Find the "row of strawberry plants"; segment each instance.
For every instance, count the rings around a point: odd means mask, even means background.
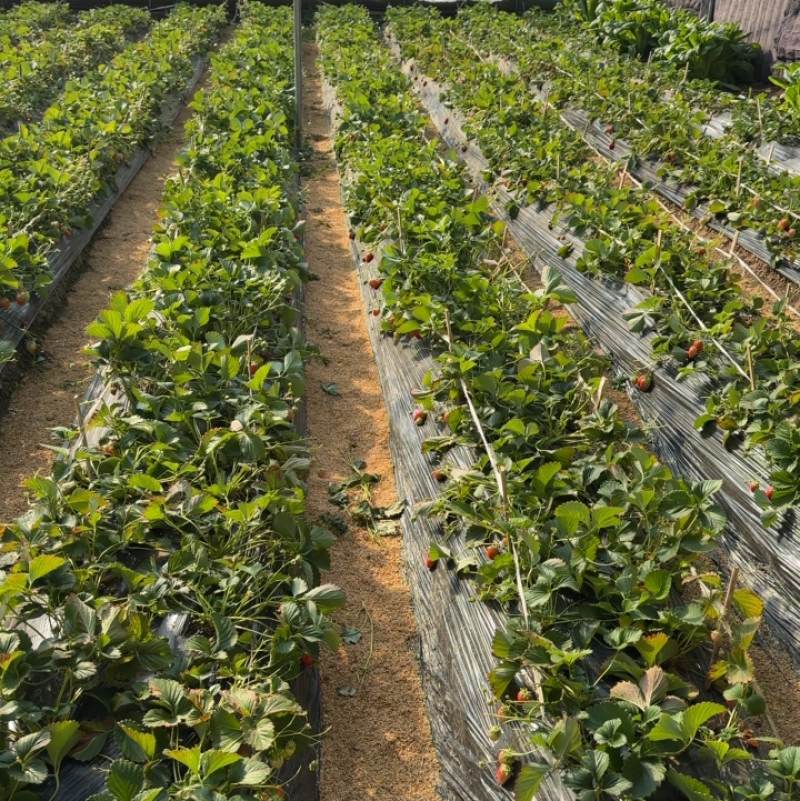
[[[516,778],[517,799],[532,799],[544,777],[557,772],[579,798],[646,798],[657,792],[665,777],[688,798],[712,797],[707,785],[681,771],[698,753],[716,763],[722,785],[732,764],[753,761],[741,744],[757,745],[742,718],[764,709],[764,700],[754,692],[749,649],[763,606],[746,590],[737,591],[736,604],[745,619],[720,622],[722,597],[719,576],[691,572],[698,554],[712,549],[725,517],[711,499],[720,482],[678,480],[641,446],[641,433],[623,422],[611,400],[595,398],[606,364],[582,335],[569,331],[548,306],[575,299],[554,270],[545,274],[543,289],[528,293],[499,262],[503,226],[490,218],[487,198],[475,197],[457,160],[425,139],[426,121],[363,8],[345,7],[320,11],[318,36],[324,74],[338,95],[337,159],[352,178],[344,192],[354,235],[368,248],[362,258],[381,273],[370,284],[380,291],[383,332],[425,337],[434,348],[436,365],[419,392],[415,420],[433,412],[446,426],[444,435],[426,441],[423,451],[446,450],[455,440],[480,446],[463,390],[466,385],[483,429],[506,474],[504,491],[497,489],[486,451],[469,471],[447,472],[446,461],[436,472],[448,484],[426,511],[441,516],[449,532],[466,531],[467,550],[454,555],[441,543],[432,544],[426,565],[430,570],[456,559],[458,573],[476,580],[482,598],[500,602],[513,616],[494,639],[494,654],[503,661],[488,679],[501,704],[499,720],[523,722],[533,753],[549,752],[549,759],[524,766]],[[710,627],[726,653],[709,671],[730,705],[698,700],[698,690],[677,673],[688,664],[706,664]],[[776,797],[789,799],[800,767],[800,751],[776,753],[762,768],[778,776]],[[503,785],[514,777],[518,754],[502,751],[496,777]],[[674,605],[672,591],[688,581],[699,583],[699,599]],[[539,672],[540,700],[514,683],[530,669]],[[751,787],[729,787],[730,798],[756,799]],[[799,763],[783,780],[782,766],[788,759]],[[503,735],[499,727],[487,733],[492,740]]]
[[[168,181],[147,272],[127,294],[119,293],[88,332],[99,341],[90,349],[119,397],[94,415],[100,438],[93,446],[82,442],[50,475],[27,482],[35,501],[31,511],[3,531],[4,570],[0,592],[5,617],[17,622],[2,634],[0,797],[22,801],[37,797],[24,787],[43,783],[51,770],[57,778],[64,759],[93,760],[106,745],[122,752],[108,768],[107,787],[93,801],[229,798],[233,801],[264,801],[282,796],[276,773],[283,761],[309,742],[308,726],[287,685],[314,659],[323,642],[335,648],[339,641],[326,616],[344,602],[340,589],[319,583],[333,536],[305,523],[305,478],[309,465],[306,446],[291,424],[293,410],[303,394],[305,349],[295,326],[296,312],[284,298],[308,276],[299,241],[297,168],[291,157],[292,19],[289,9],[242,8],[242,25],[213,63],[211,85],[194,100],[189,145],[180,157],[180,175]]]
[[[26,0],[0,16],[0,41],[16,43],[45,34],[51,30],[56,30],[66,27],[69,23],[70,10],[68,4],[57,2],[47,3],[36,0]]]
[[[149,11],[118,5],[84,12],[71,26],[53,31],[42,38],[17,42],[8,41],[0,51],[2,85],[0,89],[0,131],[13,129],[19,121],[32,119],[36,112],[52,102],[61,91],[68,80],[78,78],[85,73],[112,58],[126,46],[133,37],[144,32],[150,25]]]
[[[148,145],[162,129],[161,114],[163,101],[171,94],[183,89],[194,68],[192,58],[206,52],[226,20],[223,7],[193,8],[179,5],[168,17],[153,27],[151,36],[126,48],[109,63],[76,81],[68,83],[61,98],[47,109],[41,122],[21,127],[19,133],[0,140],[0,284],[3,288],[3,308],[14,300],[22,306],[28,301],[30,291],[45,291],[52,278],[47,254],[75,229],[91,224],[90,207],[94,200],[112,190],[118,167],[140,147]]]
[[[800,105],[798,93],[798,70],[794,65],[776,65],[772,68],[784,73],[781,77],[771,77],[772,82],[784,88],[784,92],[777,96],[758,91],[736,93],[737,87],[729,84],[724,86],[734,94],[719,91],[720,69],[725,67],[725,59],[719,59],[726,49],[736,50],[746,35],[732,23],[721,26],[696,17],[688,23],[695,28],[695,36],[673,38],[667,36],[666,46],[658,49],[660,58],[644,63],[643,54],[624,47],[617,47],[618,51],[633,57],[628,63],[632,74],[648,81],[648,89],[657,86],[662,90],[661,97],[669,97],[678,86],[681,94],[691,101],[695,108],[704,112],[726,108],[732,115],[734,132],[745,141],[764,141],[765,137],[796,144],[800,135]],[[536,22],[544,22],[551,32],[556,25],[568,48],[577,35],[583,46],[579,50],[582,59],[587,53],[587,33],[593,55],[607,61],[609,55],[607,44],[609,35],[619,41],[625,38],[642,40],[632,31],[643,28],[642,16],[625,26],[623,19],[640,0],[612,0],[599,5],[583,0],[567,0],[561,7],[558,14],[546,18],[539,14]],[[744,82],[753,79],[745,65],[737,80]],[[654,6],[647,3],[649,7],[643,16],[653,13]],[[684,17],[688,22],[694,14]],[[742,45],[746,49],[753,45]]]
[[[632,332],[652,331],[653,364],[677,365],[679,379],[701,371],[714,379],[706,401],[706,412],[695,422],[698,430],[717,425],[728,447],[763,445],[773,467],[769,487],[754,493],[765,523],[774,522],[778,511],[798,503],[800,484],[793,466],[798,453],[797,436],[792,421],[797,409],[800,358],[794,327],[783,300],[764,315],[762,299],[743,296],[729,260],[713,260],[708,243],[680,224],[650,197],[647,189],[619,186],[616,166],[599,162],[580,134],[564,126],[558,114],[533,97],[523,76],[503,74],[493,62],[476,62],[470,45],[451,34],[445,51],[435,45],[459,27],[427,9],[404,9],[391,12],[391,31],[402,43],[404,54],[418,59],[422,68],[448,80],[451,100],[469,116],[463,130],[474,137],[491,164],[490,177],[500,177],[514,194],[511,206],[531,202],[553,203],[551,227],[562,217],[586,244],[577,266],[590,274],[611,274],[648,289],[654,294],[627,316]],[[458,16],[468,27],[479,12],[470,10]],[[715,350],[719,344],[738,360],[734,365]],[[569,241],[562,246],[564,255],[573,248]],[[643,365],[643,372],[649,376],[652,365]],[[748,352],[754,368],[748,369]]]
[[[612,58],[599,47],[587,47],[583,33],[570,17],[531,15],[523,21],[510,15],[481,13],[469,16],[468,30],[473,43],[482,51],[512,56],[533,85],[546,87],[549,102],[556,107],[579,107],[607,127],[610,148],[617,137],[629,143],[636,159],[660,158],[662,178],[687,189],[686,206],[691,210],[707,200],[709,211],[736,229],[753,229],[761,233],[774,265],[782,258],[794,263],[800,255],[795,237],[800,214],[796,199],[800,178],[784,172],[771,173],[762,157],[747,139],[731,132],[717,139],[703,134],[708,118],[708,100],[715,90],[697,91],[692,82],[684,81],[675,67],[665,69]],[[735,119],[769,118],[770,101],[748,98],[728,104]]]

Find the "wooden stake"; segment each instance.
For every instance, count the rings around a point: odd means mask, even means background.
[[[399,240],[400,244],[401,252],[405,254],[405,248],[403,235],[401,215],[400,211],[400,207],[398,205],[397,211],[398,233]]]
[[[760,100],[760,96],[757,95],[756,98],[757,111],[759,128],[760,132],[760,136],[759,143],[763,142],[763,136],[764,136],[762,115],[761,108]]]
[[[767,158],[767,166],[768,164],[768,167],[772,160],[773,155],[775,146],[775,143],[773,142],[770,147]]]
[[[620,175],[619,189],[620,191],[623,187],[627,174],[627,165],[625,165]]]
[[[732,603],[733,596],[738,579],[739,569],[733,567],[731,574],[722,611],[720,615],[720,622],[725,619]],[[711,685],[711,680],[710,671],[717,659],[720,649],[720,643],[718,640],[714,645],[709,667],[709,674],[707,677],[705,686],[707,690]]]
[[[79,396],[74,396],[74,400],[79,429],[79,437],[76,445],[76,449],[80,447],[81,438],[82,440],[83,438],[84,444],[88,445],[86,434],[85,424],[80,403]]]
[[[735,192],[736,195],[739,196],[741,187],[741,181],[743,162],[743,156],[740,156],[738,160],[738,168],[736,185]]]
[[[739,234],[740,234],[739,230],[736,230],[731,241],[730,256],[733,257],[736,248],[738,243]]]
[[[747,360],[750,380],[751,388],[754,391],[756,387],[754,373],[754,369],[753,365],[751,347],[749,342],[746,347]]]
[[[449,311],[450,310],[446,308],[444,312],[445,316],[445,320],[449,350],[452,351],[453,349],[452,332]]]
[[[252,363],[252,340],[248,338],[247,345],[247,371],[248,379],[251,374],[250,370]],[[249,394],[251,401],[253,396],[252,388],[249,388]]]

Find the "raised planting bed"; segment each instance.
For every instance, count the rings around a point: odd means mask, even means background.
[[[756,308],[745,306],[748,315],[733,325],[714,320],[723,302],[736,318],[738,289],[729,281],[725,265],[716,264],[714,273],[694,252],[698,246],[693,237],[658,217],[664,211],[630,190],[606,189],[599,181],[582,184],[591,199],[578,208],[562,207],[563,195],[553,189],[554,207],[521,203],[520,176],[528,176],[528,188],[536,179],[543,202],[552,186],[582,181],[592,166],[577,166],[570,148],[581,148],[580,137],[560,125],[557,117],[511,103],[502,94],[516,78],[502,76],[494,65],[481,65],[489,73],[474,87],[484,106],[476,113],[468,81],[458,88],[458,98],[469,104],[470,118],[466,130],[475,134],[476,143],[466,141],[459,111],[441,103],[439,83],[423,74],[418,63],[409,63],[415,84],[444,138],[470,166],[475,179],[498,199],[495,207],[537,266],[559,266],[578,299],[572,315],[613,359],[621,378],[654,374],[655,389],[646,393],[636,391],[633,381],[626,382],[644,420],[651,423],[654,447],[681,475],[721,478],[724,483],[720,501],[729,516],[729,534],[722,543],[748,582],[767,602],[767,617],[784,644],[797,656],[796,600],[800,589],[800,564],[790,543],[798,534],[794,494],[778,495],[796,480],[779,453],[785,436],[791,438],[791,403],[776,403],[760,408],[754,400],[770,392],[770,374],[775,352],[793,351],[794,331],[786,316],[759,321]],[[504,156],[503,135],[518,118],[554,123],[549,143],[561,156],[562,178],[552,173],[560,167],[555,152],[540,154],[529,144]],[[417,35],[416,23],[399,18],[416,12],[397,12],[391,27],[410,52],[434,64],[437,57]],[[598,252],[599,236],[594,226],[638,233],[616,252]],[[623,282],[601,277],[625,258],[640,267]],[[462,75],[468,55],[452,45],[447,50],[450,68]],[[755,393],[751,387],[743,325],[749,325]],[[746,432],[751,444],[766,443],[745,454],[736,448],[738,431]],[[637,277],[648,271],[658,293],[653,295]],[[693,310],[709,324],[703,329],[683,304],[687,297]],[[509,163],[508,188],[493,180]],[[705,346],[692,360],[686,354],[695,339]],[[493,161],[488,163],[479,144],[489,146]],[[501,116],[503,108],[513,108],[511,119]],[[524,98],[527,91],[523,86],[513,98]],[[457,87],[451,86],[447,92],[452,102]],[[772,530],[761,525],[778,519]],[[489,121],[501,109],[497,125]],[[671,235],[657,236],[661,226]],[[722,438],[714,429],[715,421],[722,430]],[[497,107],[486,101],[495,95]],[[605,222],[597,221],[604,208]],[[769,332],[760,341],[757,332]]]
[[[345,601],[340,589],[320,582],[333,536],[305,522],[305,476],[310,461],[291,420],[304,390],[305,349],[296,325],[297,312],[285,298],[308,277],[299,238],[297,167],[291,155],[292,20],[290,10],[243,7],[241,27],[213,62],[210,87],[192,103],[196,118],[186,126],[192,142],[179,159],[181,174],[168,181],[148,269],[128,293],[119,293],[88,332],[111,393],[79,428],[79,440],[49,476],[31,480],[32,511],[4,531],[6,569],[1,586],[6,618],[16,621],[5,633],[4,696],[2,787],[18,787],[14,797],[77,799],[142,799],[225,798],[254,801],[284,797],[285,764],[316,741],[307,714],[289,688],[315,699],[315,658],[324,643],[335,649],[339,640],[326,615]],[[306,760],[301,786],[314,789]]]
[[[0,163],[7,167],[0,175],[0,193],[9,203],[0,216],[2,223],[0,273],[6,298],[0,298],[0,324],[3,328],[0,343],[0,366],[13,358],[16,347],[24,340],[34,356],[37,347],[27,330],[118,199],[146,161],[157,134],[172,123],[207,63],[207,52],[226,18],[218,9],[189,9],[183,6],[155,27],[150,37],[131,46],[109,64],[75,85],[47,111],[41,124],[29,127],[20,135],[0,141]],[[80,135],[71,133],[79,125]]]
[[[566,318],[553,314],[553,305],[576,300],[556,270],[545,271],[541,289],[525,288],[502,247],[504,229],[456,159],[425,138],[427,123],[364,10],[348,7],[321,11],[318,35],[337,155],[344,178],[344,191],[380,375],[390,411],[398,482],[416,510],[404,523],[409,578],[422,641],[423,675],[434,737],[443,770],[443,798],[504,798],[515,783],[516,798],[666,798],[747,784],[757,767],[744,747],[760,748],[742,718],[764,707],[750,677],[741,683],[722,666],[745,656],[762,604],[749,590],[738,590],[737,602],[749,620],[716,616],[724,592],[718,575],[701,579],[691,571],[699,552],[713,550],[725,516],[712,499],[720,482],[678,480],[641,445],[642,433],[622,421],[614,404],[601,395],[608,363],[578,331],[565,329]],[[726,641],[723,659],[713,658],[714,687],[703,693],[712,639]],[[685,578],[699,587],[696,600],[680,596]],[[488,647],[498,660],[484,684]],[[732,623],[730,636],[713,632]],[[792,777],[778,792],[792,792]]]

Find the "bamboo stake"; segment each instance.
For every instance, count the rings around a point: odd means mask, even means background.
[[[746,351],[749,374],[751,387],[752,391],[756,388],[754,372],[752,357],[751,346],[749,342],[746,347]]]
[[[738,160],[738,166],[737,179],[736,183],[735,192],[736,196],[740,196],[741,182],[743,162],[743,156],[740,156]]]
[[[756,100],[757,112],[759,128],[760,133],[759,142],[763,142],[764,131],[763,128],[763,122],[761,109],[760,96],[756,95]]]
[[[732,257],[738,244],[739,234],[740,234],[739,230],[735,230],[734,235],[731,241],[731,245],[730,249],[729,254]]]
[[[246,368],[248,377],[251,375],[252,355],[252,340],[248,338],[247,345],[247,366]],[[252,386],[249,389],[249,396],[252,401],[253,394]]]
[[[74,396],[74,401],[76,412],[79,429],[79,437],[76,446],[76,451],[80,446],[81,439],[83,439],[84,444],[88,445],[88,440],[87,440],[85,424],[80,403],[79,396]]]
[[[405,247],[403,234],[401,214],[399,206],[397,208],[398,236],[400,244],[401,253],[405,253]]]
[[[739,572],[739,568],[733,568],[731,574],[722,611],[720,615],[720,623],[724,619],[729,611],[731,606]],[[711,681],[710,670],[716,661],[719,654],[721,644],[719,640],[714,643],[709,668],[709,673],[706,679],[705,686],[707,690],[711,685]]]

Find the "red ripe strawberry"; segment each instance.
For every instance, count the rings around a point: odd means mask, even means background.
[[[789,223],[788,219],[784,218],[779,221],[778,226],[780,228],[785,231],[789,228]]]
[[[498,766],[496,772],[496,776],[497,780],[500,785],[504,785],[508,783],[512,776],[513,771],[510,765],[502,764]]]
[[[380,312],[380,310],[378,309],[373,309],[371,313],[374,316],[379,316]]]
[[[381,223],[379,227],[379,231],[384,232],[386,229],[387,228],[386,223]]]
[[[501,553],[498,547],[494,545],[490,545],[485,549],[485,553],[488,559],[493,560]]]
[[[447,474],[445,471],[436,469],[432,473],[433,478],[438,482],[443,482],[447,480]]]
[[[755,197],[752,201],[752,206],[757,210],[760,206],[761,202],[759,197]]]
[[[309,654],[303,654],[300,659],[301,664],[306,667],[313,665],[313,657]]]
[[[757,481],[751,481],[748,486],[751,493],[753,493],[757,490],[759,489],[759,482]]]
[[[615,147],[615,140],[613,139],[611,139],[608,144],[608,148],[612,151]]]
[[[259,369],[259,365],[255,363],[250,363],[249,368],[249,372],[251,376],[255,374],[258,370]]]
[[[348,237],[351,241],[356,239],[356,233],[355,231],[351,229],[348,234]]]
[[[698,353],[702,352],[703,348],[703,342],[700,340],[695,340],[692,344],[691,348],[694,348],[697,353]]]
[[[736,706],[736,700],[732,699],[726,699],[726,704],[728,708],[732,708]]]
[[[705,247],[699,247],[697,250],[698,255],[702,257],[706,255],[707,252]]]
[[[772,487],[770,486],[766,488],[765,493],[766,496],[768,500],[771,500],[774,491]]]
[[[374,260],[374,256],[371,251],[367,251],[369,252],[365,253],[363,258],[364,262],[369,263]]]
[[[646,374],[643,374],[637,377],[636,382],[637,389],[642,392],[648,392],[652,384],[652,379],[650,375]]]
[[[530,691],[525,688],[523,688],[518,691],[517,696],[517,702],[522,703],[530,702],[533,697]]]
[[[698,354],[698,350],[693,345],[688,348],[687,353],[687,357],[689,360],[693,360]]]
[[[4,310],[9,308],[10,306],[10,299],[6,297],[4,297],[0,302],[0,308],[4,309]]]
[[[434,560],[428,555],[425,560],[425,565],[428,570],[432,570],[436,567],[438,560]]]
[[[790,228],[787,232],[787,236],[790,238],[794,238],[796,234],[796,232],[794,228]]]
[[[412,416],[415,423],[419,426],[423,425],[427,418],[427,412],[421,409],[417,409],[413,412]]]
[[[30,296],[28,292],[24,291],[19,293],[18,293],[16,297],[16,301],[20,306],[24,306],[29,300]]]
[[[444,119],[444,123],[446,126],[449,122],[449,117],[445,117]]]
[[[370,286],[374,291],[380,288],[383,282],[383,280],[379,278],[374,278],[369,281]]]
[[[71,231],[67,230],[66,229],[63,233],[66,238],[70,238],[71,236]]]

